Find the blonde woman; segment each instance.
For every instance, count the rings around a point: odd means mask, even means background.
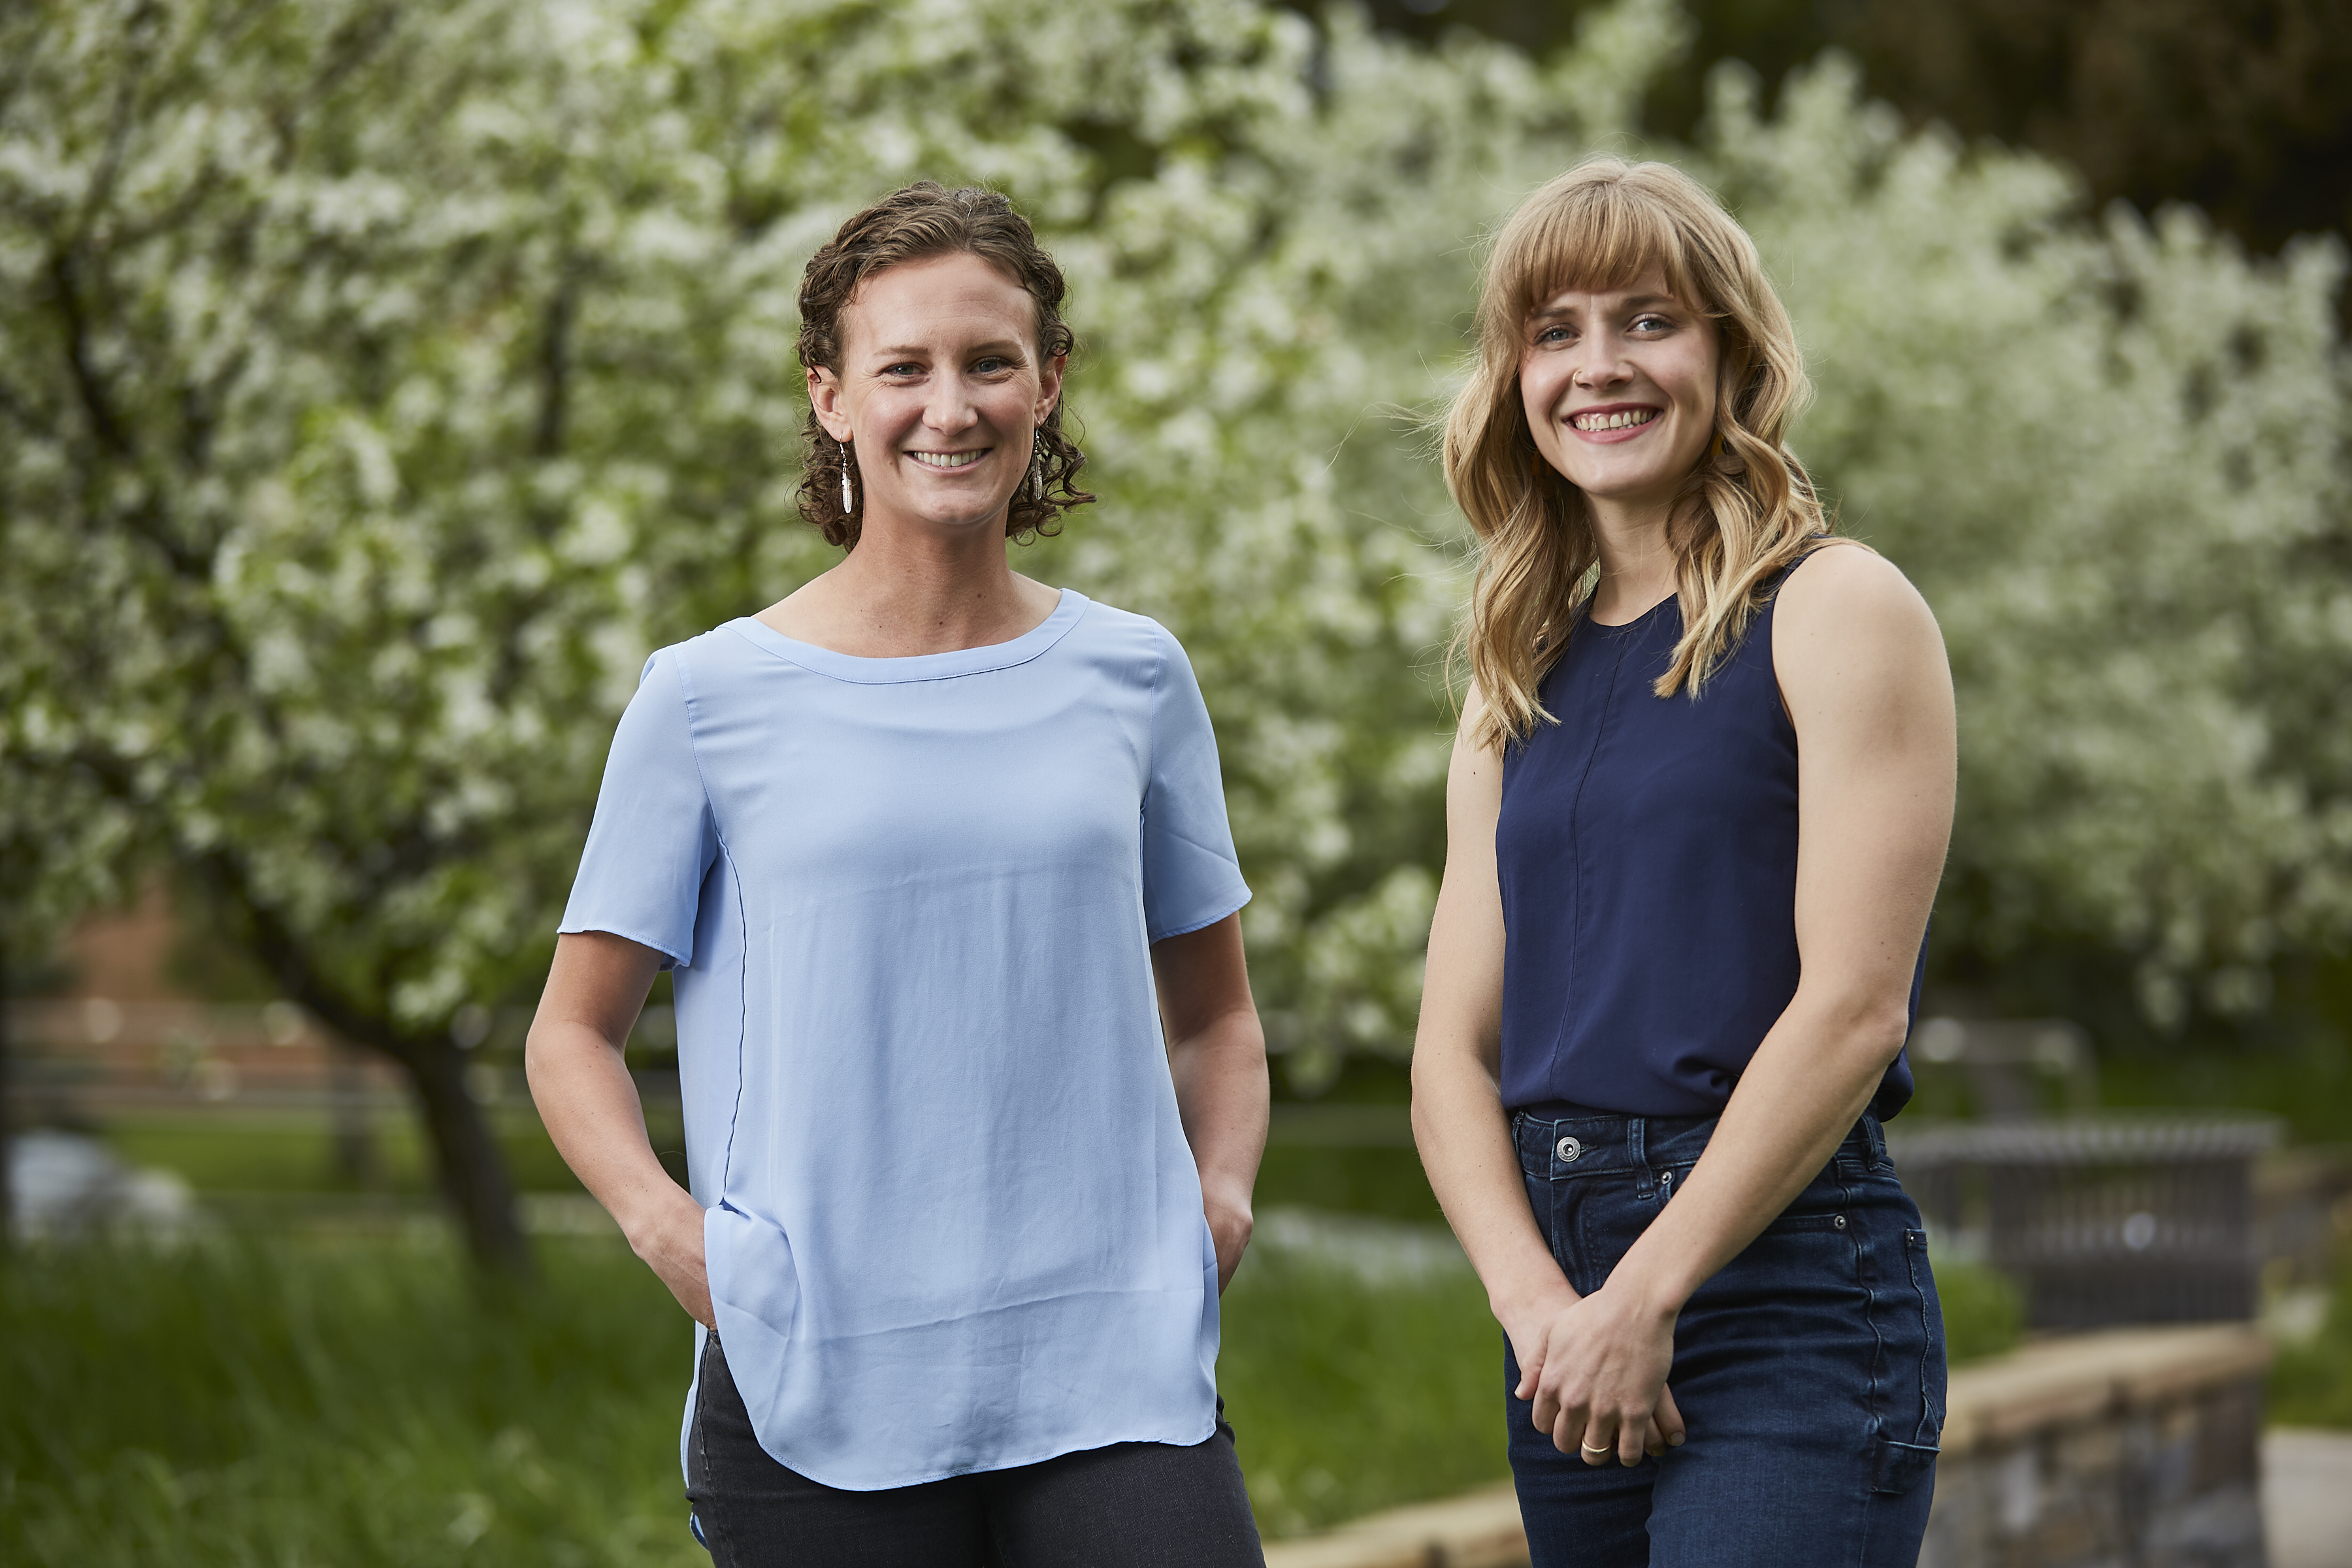
[[[1926,1525],[1945,1384],[1941,1321],[1918,1215],[1888,1163],[1881,1125],[1911,1094],[1903,1050],[1953,808],[1956,742],[1950,681],[1937,627],[1921,597],[1883,557],[1837,539],[1784,435],[1808,388],[1790,326],[1747,236],[1700,186],[1667,165],[1594,158],[1535,193],[1499,234],[1484,279],[1477,366],[1448,417],[1445,471],[1482,548],[1465,640],[1473,676],[1448,777],[1448,862],[1433,922],[1414,1072],[1414,1128],[1425,1167],[1506,1330],[1511,1457],[1535,1564],[1912,1564]]]

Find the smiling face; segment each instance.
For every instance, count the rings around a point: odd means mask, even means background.
[[[1058,398],[1064,362],[1038,360],[1036,307],[1025,289],[977,256],[957,253],[892,266],[865,279],[841,314],[841,368],[809,370],[807,382],[815,413],[828,435],[853,447],[865,531],[908,524],[961,532],[993,522],[1001,535],[1008,503],[1028,473],[1034,431]]]
[[[1525,411],[1536,445],[1546,461],[1594,501],[1597,512],[1664,511],[1712,439],[1717,402],[1717,332],[1711,319],[1672,297],[1662,273],[1654,269],[1629,288],[1613,290],[1565,289],[1538,303],[1526,321],[1518,377]]]

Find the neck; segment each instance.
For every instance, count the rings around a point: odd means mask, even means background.
[[[1593,618],[1603,624],[1619,624],[1633,618],[1675,592],[1678,582],[1669,534],[1670,503],[1640,506],[1587,496],[1600,572],[1591,607]]]
[[[840,563],[759,616],[782,634],[849,655],[877,658],[908,657],[987,646],[1014,639],[1047,618],[1059,598],[1055,591],[1013,573],[1008,564],[1002,516],[991,522],[955,529],[898,525],[891,520],[868,517],[856,547]]]

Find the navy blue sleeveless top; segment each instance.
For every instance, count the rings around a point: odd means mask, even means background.
[[[1580,621],[1539,691],[1556,719],[1506,752],[1496,849],[1507,940],[1500,1048],[1502,1100],[1512,1110],[1560,1102],[1627,1115],[1673,1117],[1718,1114],[1755,1050],[1793,997],[1801,968],[1793,921],[1798,851],[1798,741],[1773,673],[1770,599],[1696,696],[1653,694],[1683,629],[1677,601],[1671,597],[1623,626]],[[1897,1057],[1871,1106],[1882,1119],[1898,1111],[1914,1089],[1906,1058]],[[1910,999],[1916,1022],[1925,942]]]

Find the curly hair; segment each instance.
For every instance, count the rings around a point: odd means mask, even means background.
[[[842,312],[866,280],[894,265],[961,253],[987,261],[1029,293],[1035,306],[1040,364],[1074,353],[1076,336],[1059,315],[1066,287],[1063,273],[1006,196],[983,188],[946,189],[933,181],[910,184],[850,217],[807,264],[799,294],[798,356],[806,369],[840,373]],[[1063,513],[1097,498],[1075,486],[1086,456],[1064,429],[1064,402],[1058,399],[1035,435],[1040,486],[1024,478],[1007,509],[1006,535],[1019,542],[1059,533]],[[802,516],[831,543],[852,550],[861,533],[863,490],[856,488],[849,510],[840,504],[842,468],[854,461],[849,449],[824,432],[812,406],[804,426],[803,472],[797,502]]]
[[[1534,307],[1559,289],[1625,288],[1654,267],[1674,296],[1714,321],[1720,342],[1714,442],[1684,481],[1669,528],[1685,629],[1654,692],[1696,691],[1748,630],[1773,578],[1833,531],[1811,479],[1784,437],[1811,390],[1792,327],[1748,235],[1702,186],[1671,165],[1593,155],[1535,192],[1502,227],[1487,262],[1478,312],[1476,363],[1448,414],[1442,447],[1447,480],[1478,542],[1471,610],[1459,637],[1486,703],[1475,739],[1493,750],[1523,741],[1550,718],[1537,695],[1543,677],[1562,654],[1590,586],[1598,553],[1585,496],[1538,457],[1518,385],[1524,324]]]

